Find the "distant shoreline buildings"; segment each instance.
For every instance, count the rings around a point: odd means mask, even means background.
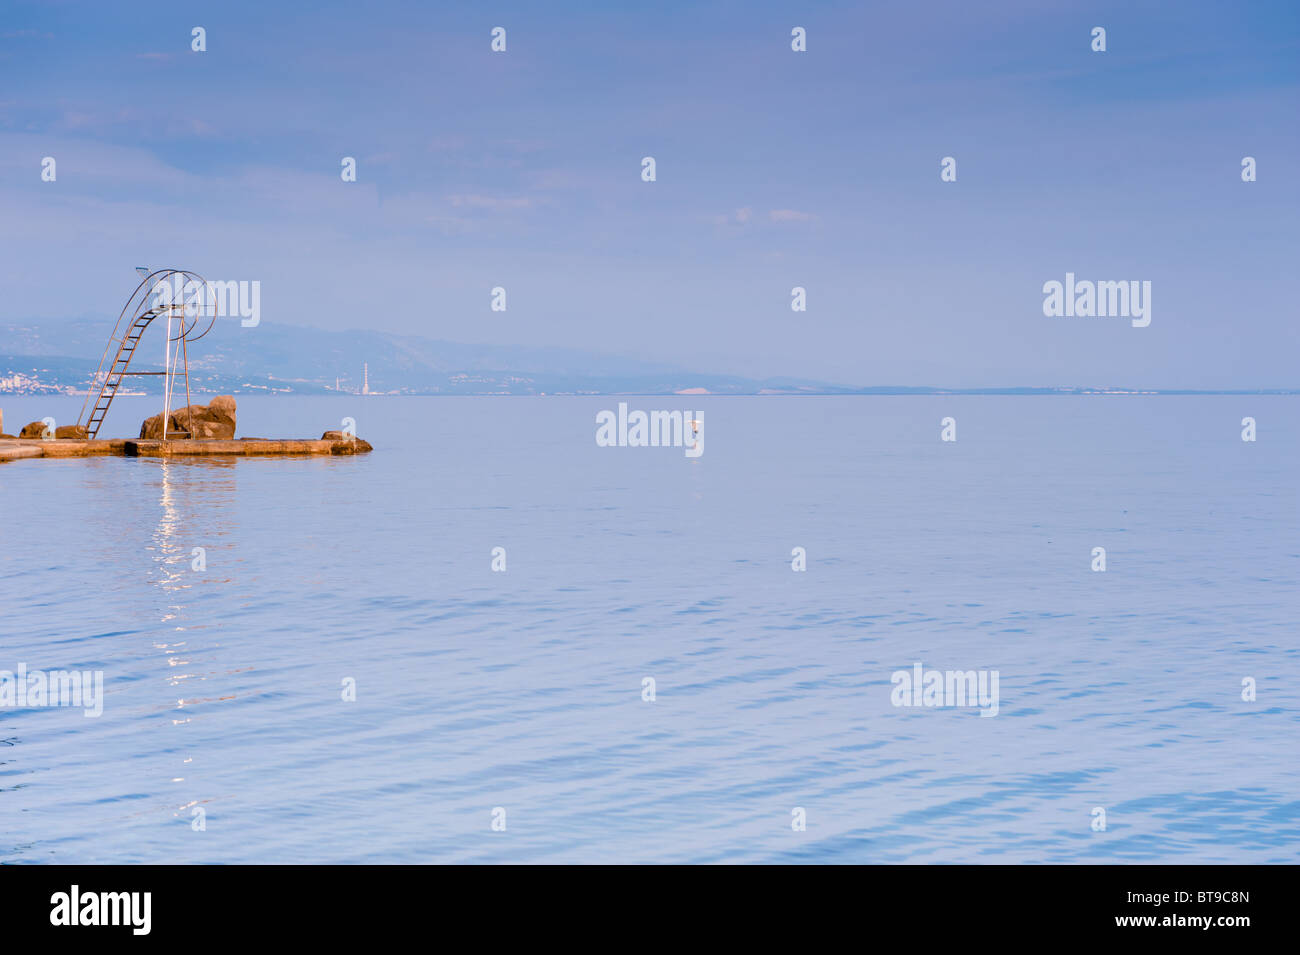
[[[18,372],[0,378],[0,393],[9,394],[68,394],[72,395],[82,393],[69,386],[43,383],[40,379]]]

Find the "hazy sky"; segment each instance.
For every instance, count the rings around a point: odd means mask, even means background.
[[[213,279],[262,281],[263,322],[387,330],[469,342],[569,345],[749,376],[796,375],[852,384],[1300,387],[1300,3],[1208,2],[645,3],[135,2],[5,0],[0,15],[0,321],[102,315],[108,328],[135,283],[135,265],[187,267]],[[1151,281],[1151,326],[1135,329],[1126,318],[1044,318],[1042,285],[1069,272],[1081,279]],[[508,311],[489,310],[491,287],[507,288]],[[791,312],[791,287],[807,288],[808,311]],[[342,157],[357,158],[358,182],[340,180]],[[957,159],[957,182],[939,181],[943,156]],[[1241,182],[1242,157],[1256,157],[1258,182]],[[192,27],[206,28],[207,52],[190,52]],[[656,157],[657,182],[641,181],[641,157]],[[792,27],[807,29],[807,53],[790,50]],[[1090,50],[1092,27],[1106,27],[1107,52]],[[507,29],[507,52],[490,51],[494,26]],[[57,159],[57,181],[40,181],[44,156]]]

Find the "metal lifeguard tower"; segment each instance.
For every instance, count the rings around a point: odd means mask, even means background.
[[[78,423],[90,412],[85,421],[88,438],[95,439],[124,376],[164,376],[163,438],[167,439],[172,398],[179,377],[183,378],[187,406],[190,402],[187,344],[208,334],[215,322],[216,302],[212,287],[201,276],[185,270],[163,269],[146,274],[123,308],[97,369],[90,382]],[[156,319],[165,316],[167,326],[163,371],[127,371],[143,333]],[[171,436],[188,437],[190,432],[171,431]],[[209,319],[202,331],[197,331],[204,316]],[[94,404],[90,404],[91,395],[96,396]],[[110,351],[114,357],[108,362]]]

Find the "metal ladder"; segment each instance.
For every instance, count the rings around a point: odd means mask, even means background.
[[[95,439],[123,378],[140,338],[153,320],[166,312],[169,306],[157,305],[137,316],[121,340],[115,357],[105,376],[98,396],[86,426],[88,438]],[[162,372],[137,372],[131,374],[165,374]]]

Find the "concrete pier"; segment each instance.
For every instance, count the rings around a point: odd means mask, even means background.
[[[50,440],[9,438],[0,439],[0,462],[25,458],[63,458],[108,455],[133,457],[210,456],[255,456],[350,455],[367,453],[374,449],[369,443],[359,438],[331,438],[317,440],[244,438],[231,440],[182,439],[178,440],[119,439],[109,440],[57,439]]]

